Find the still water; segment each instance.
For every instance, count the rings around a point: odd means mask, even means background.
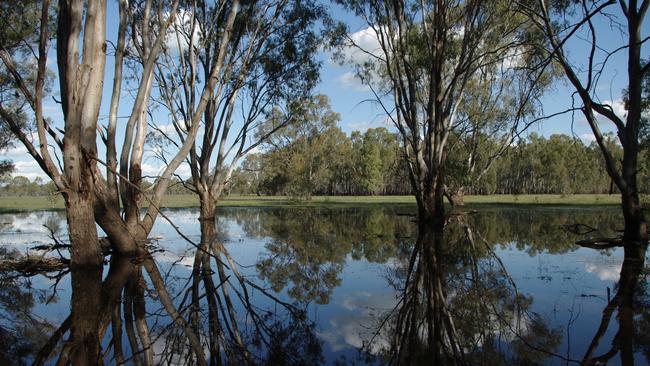
[[[647,292],[648,269],[645,248],[613,248],[597,250],[575,245],[576,240],[614,236],[623,223],[616,208],[484,208],[450,217],[443,233],[422,233],[417,231],[412,208],[285,208],[279,209],[223,208],[216,219],[220,241],[207,250],[196,249],[200,240],[197,209],[166,210],[170,222],[159,219],[148,244],[164,281],[164,286],[188,328],[183,328],[160,302],[159,290],[134,258],[126,260],[137,279],[116,292],[109,284],[122,273],[120,260],[107,261],[103,274],[106,287],[102,294],[85,294],[109,299],[101,333],[105,364],[189,364],[194,355],[187,337],[187,329],[196,333],[207,361],[237,364],[415,364],[534,365],[599,364],[650,364],[650,299]],[[0,272],[0,363],[5,364],[32,363],[44,347],[48,350],[40,359],[52,365],[64,350],[71,297],[70,278],[64,271],[24,277],[11,272]],[[65,215],[59,211],[0,215],[0,253],[4,259],[40,252],[33,247],[66,242]]]

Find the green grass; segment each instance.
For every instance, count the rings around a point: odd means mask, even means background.
[[[260,196],[252,195],[248,196],[240,195],[231,195],[220,200],[219,205],[226,207],[294,207],[317,206],[349,206],[372,205],[415,205],[415,199],[411,196],[316,196],[311,198],[311,200],[298,200],[283,196]],[[163,201],[163,204],[169,207],[198,207],[198,200],[195,196],[189,195],[176,195],[174,196],[166,196]]]
[[[467,196],[465,200],[466,204],[512,204],[516,205],[520,204],[527,205],[616,205],[620,204],[620,195],[616,194],[611,195],[603,194],[584,194],[562,195],[548,194],[550,195],[497,195],[475,196]],[[647,202],[647,196],[643,200]]]
[[[395,205],[415,205],[415,199],[411,196],[318,196],[308,200],[297,201],[286,197],[268,196],[253,196],[234,195],[223,198],[219,204],[224,207],[302,207],[319,206],[342,207]],[[465,196],[465,203],[470,206],[475,205],[539,205],[562,206],[605,205],[620,205],[620,197],[616,195],[590,195],[575,194],[577,195],[505,195]],[[63,201],[60,197],[54,200],[49,197],[29,196],[2,196],[0,200],[0,212],[16,212],[42,210],[60,210],[64,208]],[[163,198],[163,206],[173,208],[198,207],[199,203],[197,197],[193,195],[170,195]],[[650,197],[646,196],[642,200],[646,203],[650,203]]]
[[[64,209],[64,205],[63,200],[59,197],[54,200],[48,196],[2,196],[0,199],[0,212],[16,212],[42,210],[60,210]]]

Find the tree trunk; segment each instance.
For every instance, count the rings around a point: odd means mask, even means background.
[[[639,198],[636,175],[637,175],[638,147],[637,134],[633,134],[628,139],[624,140],[624,154],[622,172],[622,177],[625,182],[625,187],[621,191],[622,206],[625,224],[624,233],[624,240],[642,243],[648,242],[648,230],[647,223],[644,216],[642,205]]]
[[[643,273],[647,243],[640,244],[636,241],[631,243],[626,243],[624,251],[624,260],[621,271],[617,296],[621,296],[620,301],[620,306],[618,310],[620,350],[621,364],[626,365],[630,365],[634,364],[634,349],[633,351],[634,340],[639,336],[635,334],[634,317],[635,309],[642,305],[635,298],[635,293],[640,277]]]
[[[216,272],[220,284],[218,292],[214,295],[221,298],[223,303],[223,328],[227,331],[232,343],[232,349],[225,349],[226,353],[230,352],[234,350],[241,354],[229,354],[228,357],[235,359],[240,358],[244,360],[249,360],[250,356],[244,344],[244,342],[239,330],[236,310],[229,292],[228,276],[225,271],[222,258],[227,257],[225,249],[221,243],[218,243],[217,232],[215,217],[217,206],[217,199],[209,193],[201,194],[200,205],[201,205],[199,218],[201,231],[201,242],[200,247],[210,251],[213,256],[218,258],[216,261]],[[207,252],[202,255],[203,276],[211,276],[213,272],[209,264],[211,258]],[[206,287],[206,291],[215,291],[215,287],[211,278],[204,278],[204,283]],[[217,324],[213,323],[217,320],[216,316],[212,321],[211,327],[217,330]],[[211,355],[212,358],[216,358],[220,355]]]
[[[632,193],[622,193],[622,206],[625,224],[624,231],[624,240],[640,243],[646,243],[648,240],[648,228],[638,194],[636,192]]]
[[[200,199],[200,217],[199,215],[201,238],[201,247],[209,251],[213,242],[216,240],[216,225],[215,221],[216,209],[216,201],[210,194],[203,194]]]
[[[71,281],[72,291],[71,328],[70,341],[73,347],[72,356],[72,364],[77,365],[95,365],[100,358],[99,319],[99,311],[101,303],[101,296],[97,296],[101,291],[103,257],[97,234],[93,211],[92,196],[89,192],[72,192],[65,194],[67,219],[71,249]]]
[[[465,187],[460,187],[460,188],[455,191],[456,192],[450,192],[447,188],[445,191],[445,195],[447,198],[449,202],[453,207],[460,206],[464,206]]]
[[[444,225],[445,211],[444,201],[445,193],[444,185],[442,176],[438,175],[434,180],[433,184],[430,185],[426,184],[421,185],[421,193],[416,196],[422,197],[421,202],[418,202],[419,208],[419,212],[420,226],[425,225],[420,229],[432,230],[437,231],[441,230]]]

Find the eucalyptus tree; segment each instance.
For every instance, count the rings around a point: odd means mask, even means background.
[[[374,93],[377,100],[399,132],[422,223],[441,223],[445,210],[443,200],[446,182],[446,164],[449,153],[450,136],[457,131],[472,130],[470,119],[464,118],[461,107],[473,88],[469,84],[488,85],[481,77],[494,68],[508,69],[513,60],[530,60],[530,64],[520,70],[533,70],[527,81],[528,92],[536,85],[545,64],[540,61],[539,69],[534,59],[524,17],[518,16],[511,10],[507,1],[447,0],[423,1],[372,1],[339,0],[341,4],[364,20],[367,26],[363,33],[376,41],[375,49],[363,48],[352,35],[338,45],[350,46],[365,59],[358,66],[358,76]],[[523,111],[532,98],[524,97],[514,106],[516,111]],[[497,91],[503,89],[499,83],[502,79],[495,77],[486,88]],[[520,94],[525,96],[534,94],[524,91]],[[512,135],[510,127],[504,135]]]
[[[294,120],[318,78],[319,64],[315,58],[319,43],[315,28],[317,20],[325,14],[323,8],[313,2],[282,1],[278,2],[252,2],[244,5],[234,24],[232,37],[228,43],[223,43],[219,36],[224,30],[211,22],[214,13],[219,11],[219,5],[201,4],[177,26],[177,43],[174,48],[187,48],[181,55],[175,54],[172,48],[168,48],[164,58],[157,64],[160,101],[170,112],[173,122],[169,129],[158,128],[158,132],[172,146],[187,139],[192,114],[196,111],[197,89],[208,76],[211,66],[211,57],[217,49],[222,48],[227,52],[217,88],[210,96],[202,118],[202,137],[193,145],[187,160],[191,173],[191,187],[199,196],[201,203],[201,221],[213,221],[217,202],[239,161],[248,153],[254,150],[271,135]]]
[[[0,21],[0,50],[3,55],[7,54],[16,55],[20,60],[13,70],[33,84],[37,68],[33,59],[28,56],[38,43],[38,30],[40,26],[40,15],[41,11],[40,2],[32,0],[26,1],[7,0],[0,3],[0,12],[4,15]],[[30,108],[22,93],[17,93],[13,81],[12,70],[5,67],[4,63],[0,63],[0,103],[5,111],[10,114],[14,122],[25,127],[28,121],[25,110]],[[5,150],[13,147],[16,138],[5,118],[0,117],[0,149]],[[4,177],[13,170],[14,166],[10,160],[0,160],[0,177]]]
[[[295,122],[286,126],[267,140],[267,146],[272,151],[263,164],[272,166],[280,181],[284,183],[283,190],[294,197],[302,197],[310,199],[313,193],[326,191],[331,180],[334,168],[338,165],[337,158],[341,149],[345,143],[346,137],[337,125],[340,119],[339,114],[331,110],[328,98],[324,95],[317,95],[302,104],[303,111],[300,116],[296,116]]]
[[[642,53],[648,36],[647,29],[643,27],[650,1],[600,1],[548,2],[539,0],[518,2],[522,11],[542,33],[548,54],[559,64],[566,79],[574,89],[582,111],[605,160],[605,169],[621,193],[621,202],[625,221],[624,238],[633,241],[648,241],[648,226],[639,197],[637,177],[639,170],[640,139],[644,121],[643,81],[650,69],[650,65],[642,60]],[[616,57],[623,57],[627,68],[625,96],[625,116],[616,115],[614,103],[601,100],[598,93],[601,75]],[[623,149],[623,156],[620,163],[614,156],[601,127],[605,121],[615,129],[618,140]],[[619,46],[607,46],[604,40],[611,27],[597,27],[598,20],[612,22],[621,33],[625,41]],[[585,41],[589,50],[581,56],[569,55],[570,44],[577,39]],[[576,62],[585,67],[578,67]]]
[[[0,106],[0,116],[62,193],[65,200],[71,246],[72,284],[73,290],[85,288],[99,292],[103,257],[97,234],[92,203],[94,182],[92,174],[96,149],[95,138],[98,114],[101,101],[105,60],[105,1],[92,2],[85,10],[82,1],[60,2],[58,12],[57,49],[62,105],[65,123],[64,130],[64,145],[61,137],[53,130],[43,116],[43,101],[50,27],[50,1],[41,2],[41,7],[33,33],[28,33],[20,37],[33,56],[30,61],[37,64],[35,78],[25,78],[13,56],[22,56],[12,50],[10,39],[4,37],[0,56],[16,93],[27,102],[34,116],[38,139],[33,143],[14,105],[5,101]],[[97,316],[88,310],[97,304],[94,298],[84,302],[73,302],[72,311],[71,343],[74,344],[72,358],[76,364],[90,364],[99,357],[99,341],[97,335]],[[49,148],[51,142],[63,153],[63,169],[55,163]],[[75,269],[89,267],[94,268],[85,275]],[[74,301],[79,296],[78,292],[72,296]],[[19,108],[18,112],[27,113]],[[83,49],[79,48],[83,41]]]
[[[510,54],[502,61],[483,66],[468,82],[457,111],[457,122],[450,139],[450,159],[455,163],[448,173],[446,194],[452,205],[463,205],[463,196],[470,185],[479,185],[486,174],[488,174],[499,158],[505,154],[521,133],[537,120],[542,109],[540,98],[553,81],[555,74],[553,67],[546,67],[532,41],[509,50]],[[536,63],[541,69],[535,69]]]
[[[212,327],[227,329],[236,354],[243,352],[244,359],[249,359],[241,332],[233,296],[236,292],[228,281],[227,270],[238,271],[224,245],[218,241],[215,217],[218,202],[240,160],[255,149],[275,132],[294,121],[304,108],[304,104],[318,78],[320,65],[315,57],[320,43],[315,29],[317,21],[325,15],[324,8],[313,1],[282,0],[245,2],[232,22],[224,23],[224,3],[201,1],[190,2],[181,7],[179,20],[172,27],[173,36],[164,49],[163,56],[156,64],[155,75],[158,94],[157,102],[169,113],[171,120],[169,125],[154,124],[156,147],[162,160],[167,161],[169,150],[175,151],[182,146],[189,146],[189,154],[185,160],[192,178],[185,182],[186,186],[199,196],[201,240],[198,244],[193,269],[192,303],[198,305],[201,298],[201,282],[210,302],[222,304],[224,317],[211,317]],[[220,359],[220,349],[227,349],[223,339],[209,339],[211,360]],[[191,322],[195,334],[199,329],[199,306],[194,306]],[[213,271],[211,262],[214,258],[220,286],[208,276],[197,275]],[[200,96],[201,89],[216,80],[208,95]],[[244,287],[253,285],[237,275]],[[200,125],[201,138],[193,140]]]
[[[115,52],[113,87],[107,127],[99,126],[99,111],[102,100],[106,54],[106,2],[61,1],[56,9],[56,47],[59,85],[64,124],[62,130],[43,117],[43,99],[47,65],[49,30],[54,11],[47,0],[41,2],[40,23],[35,32],[36,46],[24,41],[38,67],[33,82],[22,74],[16,59],[20,54],[10,52],[8,43],[3,41],[0,57],[17,93],[26,100],[34,116],[37,139],[33,141],[29,133],[8,104],[0,104],[0,116],[60,191],[65,201],[71,250],[72,280],[73,291],[71,321],[63,323],[61,331],[54,334],[55,341],[70,328],[70,342],[66,343],[59,362],[65,362],[69,356],[74,364],[95,364],[100,358],[100,335],[110,319],[102,318],[96,311],[104,299],[100,296],[87,296],[101,293],[103,254],[95,224],[99,224],[107,235],[108,242],[116,254],[139,254],[162,303],[177,325],[184,329],[199,364],[205,363],[199,340],[176,310],[166,290],[158,269],[144,246],[148,235],[160,211],[160,202],[173,173],[187,155],[198,132],[199,120],[218,80],[226,50],[220,50],[212,55],[213,61],[196,110],[190,121],[187,138],[154,184],[147,212],[143,216],[139,213],[143,198],[140,192],[142,163],[155,62],[167,38],[167,32],[177,15],[179,0],[166,3],[149,0],[141,2],[119,1],[119,26]],[[119,165],[117,155],[117,113],[121,99],[124,59],[126,54],[132,55],[138,73],[129,117],[126,124]],[[239,6],[239,1],[225,3],[214,20],[224,25],[221,37],[228,44]],[[151,345],[146,323],[141,312],[135,314],[139,337],[148,363],[152,364]],[[129,282],[136,285],[138,302],[145,297],[139,268],[136,274],[117,286],[121,291]],[[98,156],[98,136],[106,145],[105,163]],[[119,316],[122,303],[119,298],[111,303]],[[104,177],[98,165],[107,166]],[[60,154],[63,161],[63,168],[58,163]],[[125,208],[123,216],[120,202]]]

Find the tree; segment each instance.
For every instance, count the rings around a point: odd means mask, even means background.
[[[25,1],[10,0],[0,4],[0,13],[4,14],[0,22],[0,52],[16,55],[21,58],[15,70],[21,77],[33,83],[36,73],[36,68],[33,59],[28,56],[31,47],[38,44],[38,32],[40,13],[41,9],[38,1],[31,0]],[[5,67],[4,63],[0,63],[0,103],[16,122],[23,126],[27,125],[27,118],[26,111],[29,107],[23,95],[18,92],[13,81],[11,70]],[[15,137],[8,123],[4,117],[0,116],[0,150],[5,150],[14,146]],[[3,159],[0,163],[0,178],[8,175],[13,169],[12,161]]]
[[[221,339],[210,348],[211,358],[218,357],[223,348],[234,346],[238,350],[245,348],[235,318],[236,310],[229,296],[230,288],[224,264],[230,258],[228,253],[218,240],[215,216],[218,202],[228,185],[239,162],[277,131],[301,116],[303,103],[308,97],[319,76],[319,64],[315,58],[319,43],[316,33],[316,21],[325,16],[324,8],[313,1],[269,1],[242,2],[240,11],[238,1],[191,4],[183,5],[178,21],[172,27],[172,42],[164,49],[163,56],[156,64],[155,76],[160,96],[156,101],[169,112],[171,119],[171,134],[160,124],[154,127],[161,140],[175,150],[182,145],[190,153],[186,160],[191,172],[191,178],[186,184],[199,198],[201,239],[193,267],[194,273],[211,272],[211,259],[215,259],[220,282],[219,293],[231,318],[226,327],[232,330],[234,345],[226,344]],[[192,290],[193,299],[198,303],[201,282],[198,274]],[[216,291],[214,284],[204,278],[202,282],[206,292]],[[198,127],[202,127],[202,136],[194,142]],[[198,95],[202,87],[210,92]],[[164,162],[167,158],[164,153],[160,155]],[[224,22],[230,11],[230,19]],[[193,325],[195,334],[198,329]]]
[[[303,112],[296,116],[294,121],[286,126],[270,137],[267,143],[272,152],[263,163],[264,168],[271,166],[272,173],[267,178],[283,185],[282,191],[297,197],[304,197],[309,199],[313,193],[327,191],[341,148],[345,148],[345,134],[336,126],[340,118],[339,114],[331,110],[328,98],[323,95],[318,95],[304,102],[299,109]]]
[[[11,46],[12,37],[4,38],[0,54],[4,67],[11,76],[11,83],[33,110],[38,138],[38,149],[25,134],[23,122],[12,105],[0,105],[0,116],[62,192],[66,205],[70,241],[72,246],[71,255],[72,274],[73,300],[81,288],[99,292],[103,258],[97,235],[92,201],[94,186],[93,172],[96,154],[95,138],[99,108],[101,102],[105,56],[105,1],[94,2],[83,10],[83,1],[60,2],[58,12],[57,48],[62,104],[65,123],[65,146],[43,117],[43,102],[49,34],[50,5],[48,0],[42,2],[42,9],[39,15],[40,21],[31,24],[36,32],[15,36],[18,42],[26,41],[26,47],[36,55],[37,69],[33,87],[28,86],[30,79],[24,78],[11,52],[18,53]],[[97,333],[97,315],[89,308],[94,308],[96,298],[85,302],[73,301],[71,339],[74,344],[72,358],[76,364],[92,364],[99,356],[99,341]],[[63,170],[58,169],[48,148],[48,132],[63,152]],[[83,267],[94,269],[83,274],[79,271]],[[80,39],[84,46],[80,51]]]
[[[644,39],[642,25],[650,5],[650,1],[600,1],[593,2],[585,1],[548,3],[541,1],[520,2],[521,9],[543,34],[548,53],[560,66],[582,104],[580,108],[589,125],[604,159],[606,171],[620,192],[625,225],[623,238],[633,242],[646,242],[648,238],[648,226],[639,197],[638,183],[640,140],[643,123],[642,113],[644,108],[642,95],[643,81],[650,67],[642,61],[641,56]],[[616,115],[612,104],[600,100],[597,94],[599,77],[613,55],[624,52],[627,64],[626,117]],[[627,40],[625,45],[612,50],[603,47],[602,33],[610,30],[601,30],[594,25],[597,18],[613,16],[608,12],[616,10],[620,13],[615,18],[621,24],[620,28]],[[579,61],[587,67],[584,71],[575,66],[575,59],[569,57],[567,50],[571,40],[584,34],[591,50]],[[620,164],[614,157],[613,152],[601,130],[601,117],[614,126],[618,140],[623,150],[623,156]],[[567,24],[564,20],[571,19],[575,23]]]
[[[115,52],[115,67],[108,125],[100,129],[97,118],[102,98],[106,49],[106,5],[104,1],[87,2],[74,0],[61,1],[57,9],[57,61],[64,122],[63,136],[51,127],[50,121],[43,118],[43,98],[47,59],[48,28],[51,16],[49,2],[43,0],[39,26],[34,34],[38,42],[37,52],[29,42],[23,42],[36,57],[37,69],[33,87],[21,73],[14,56],[3,43],[0,53],[3,65],[11,76],[11,84],[27,102],[34,116],[38,142],[32,142],[20,120],[8,105],[0,105],[0,115],[64,197],[70,235],[73,291],[70,341],[64,347],[59,362],[67,362],[69,356],[75,364],[95,364],[100,356],[99,332],[108,320],[99,318],[96,312],[101,300],[99,296],[86,296],[87,293],[101,293],[103,258],[95,223],[101,226],[116,254],[128,255],[139,254],[165,309],[185,332],[199,364],[205,364],[198,338],[177,311],[166,289],[161,275],[144,245],[160,210],[160,203],[172,175],[190,151],[198,131],[200,119],[214,90],[226,51],[210,55],[211,65],[194,113],[187,121],[188,128],[186,138],[154,184],[146,213],[141,215],[140,209],[144,196],[142,192],[142,162],[147,126],[148,109],[152,87],[154,66],[167,37],[167,32],[176,17],[179,1],[158,4],[155,10],[151,0],[137,3],[119,2],[119,26]],[[121,99],[123,67],[127,55],[137,76],[131,113],[127,122],[119,162],[117,156],[117,113]],[[223,6],[214,16],[224,24],[223,33],[217,37],[227,44],[239,9],[239,1]],[[128,288],[143,304],[144,298],[140,266],[132,275],[115,285],[120,294]],[[137,312],[135,321],[142,327],[138,335],[146,356],[151,359],[152,351],[142,312]],[[97,140],[99,136],[107,146],[105,163],[97,155]],[[63,169],[59,170],[52,157],[53,153],[63,155]],[[97,164],[106,165],[106,173],[103,177]],[[110,303],[119,310],[122,302]],[[131,37],[127,51],[127,32]]]
[[[452,134],[463,129],[470,130],[471,124],[460,111],[464,98],[472,89],[470,83],[486,85],[486,81],[481,79],[492,68],[504,67],[515,51],[533,65],[526,91],[535,86],[545,67],[536,68],[535,53],[526,30],[526,22],[509,10],[509,2],[500,2],[442,0],[432,1],[341,1],[342,5],[365,20],[370,34],[377,39],[377,50],[363,50],[348,36],[349,44],[368,55],[368,61],[358,67],[360,79],[371,88],[380,104],[399,132],[411,182],[418,206],[420,223],[438,225],[442,223],[445,210],[443,200],[446,183],[446,165],[450,150],[448,145]],[[519,116],[531,99],[524,96],[515,107]],[[500,78],[494,78],[490,87],[499,90]]]
[[[13,146],[12,142],[13,138],[13,134],[6,127],[3,122],[0,126],[0,150],[5,150]],[[4,159],[0,161],[0,180],[5,179],[14,169],[14,165],[10,160]]]
[[[363,137],[360,152],[361,180],[360,187],[363,192],[373,194],[385,190],[385,183],[381,180],[389,177],[395,164],[398,153],[397,139],[384,128],[368,129]]]

